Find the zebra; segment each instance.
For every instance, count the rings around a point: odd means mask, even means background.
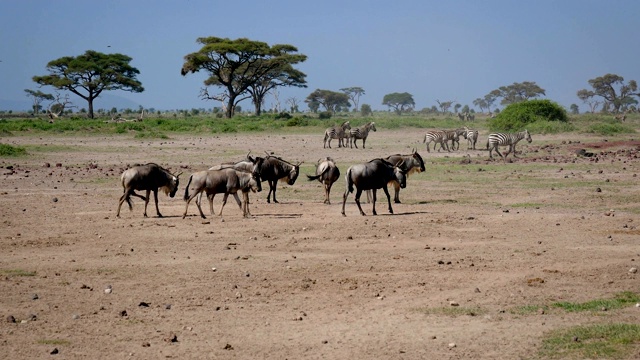
[[[447,145],[447,151],[455,150],[459,149],[459,138],[462,134],[463,137],[466,133],[464,129],[460,128],[458,129],[450,130],[442,130],[445,134],[444,143],[446,143]],[[450,140],[451,142],[451,148],[448,147],[448,143]],[[434,151],[435,149],[435,144],[434,146]],[[442,145],[441,143],[441,147],[442,149]],[[456,146],[457,143],[457,148]]]
[[[466,133],[464,135],[467,140],[467,146],[468,144],[467,150],[471,149],[476,150],[476,145],[479,133],[477,130],[469,129],[469,128],[465,126],[464,129]]]
[[[351,147],[355,146],[357,149],[356,139],[362,139],[362,146],[364,150],[367,137],[370,130],[377,131],[374,122],[370,122],[366,124],[354,129],[350,130],[351,143]]]
[[[326,129],[324,136],[324,143],[323,148],[327,147],[331,148],[330,143],[332,139],[338,139],[338,147],[344,147],[343,140],[345,136],[346,131],[350,130],[351,128],[349,121],[346,121],[339,126],[334,126]]]
[[[492,154],[492,150],[495,149],[496,153],[502,157],[506,162],[506,158],[512,151],[515,158],[517,158],[515,148],[516,145],[520,140],[525,139],[531,144],[532,140],[530,133],[526,130],[516,133],[493,133],[488,136],[487,143],[487,148],[489,152],[490,159],[493,159]],[[509,149],[504,156],[499,152],[498,147],[501,146],[509,146]]]
[[[446,141],[446,135],[444,131],[440,130],[427,131],[422,142],[426,144],[427,151],[430,152],[430,143],[434,141],[434,150],[436,150],[436,145],[439,144],[441,145],[441,148],[445,148],[449,151],[448,145]]]

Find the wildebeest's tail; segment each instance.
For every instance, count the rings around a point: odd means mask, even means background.
[[[349,168],[346,175],[347,185],[347,189],[349,193],[353,193],[354,189],[353,186],[353,182],[351,174],[352,170],[353,169]]]
[[[189,187],[191,183],[193,175],[192,174],[189,178],[189,180],[185,188],[185,191],[183,199],[186,201],[189,199]]]
[[[328,165],[323,171],[321,174],[313,176],[311,175],[307,175],[308,181],[318,180],[316,179],[318,179],[328,171],[330,167]]]

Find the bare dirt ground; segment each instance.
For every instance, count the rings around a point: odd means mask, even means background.
[[[204,358],[343,359],[504,359],[535,358],[546,332],[584,324],[640,321],[640,309],[633,307],[595,313],[569,313],[557,310],[523,312],[518,309],[548,305],[558,301],[580,302],[612,297],[620,291],[640,291],[639,275],[628,271],[640,263],[640,231],[639,142],[573,135],[535,136],[532,144],[518,144],[522,157],[511,162],[487,161],[487,151],[426,152],[419,139],[422,129],[380,130],[370,135],[367,149],[323,149],[321,135],[277,134],[174,136],[167,140],[138,140],[131,135],[108,137],[52,137],[20,136],[1,139],[4,143],[28,146],[30,156],[0,159],[0,219],[0,354],[11,359],[59,358],[118,359]],[[279,183],[278,204],[267,204],[265,191],[251,195],[251,218],[245,219],[231,198],[222,216],[199,217],[193,203],[185,220],[182,196],[188,175],[224,161],[241,160],[250,148],[255,156],[270,150],[289,161],[304,161],[303,173],[292,187]],[[324,205],[321,184],[305,181],[318,157],[333,156],[344,175],[348,165],[397,153],[409,154],[415,146],[425,159],[427,173],[412,175],[401,194],[402,204],[393,204],[395,215],[388,215],[385,196],[379,191],[378,216],[371,216],[371,204],[363,204],[367,217],[360,216],[351,194],[347,200],[346,217],[340,216],[344,179],[334,185],[331,205]],[[129,165],[154,161],[183,176],[176,198],[160,195],[160,209],[165,218],[157,218],[151,200],[148,218],[143,218],[143,201],[135,199],[132,213],[125,207],[119,219],[114,216],[122,190],[118,177]],[[573,152],[583,147],[596,156],[578,159]],[[640,358],[638,347],[631,358]]]

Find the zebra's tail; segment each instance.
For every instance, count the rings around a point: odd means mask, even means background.
[[[326,143],[327,140],[329,136],[328,132],[325,132],[324,137],[324,142]]]
[[[189,187],[191,183],[193,175],[192,174],[189,178],[189,180],[185,188],[185,191],[183,199],[186,201],[189,199]]]
[[[426,133],[423,140],[423,143],[426,143],[427,137]]]

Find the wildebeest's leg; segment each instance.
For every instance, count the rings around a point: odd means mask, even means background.
[[[332,185],[332,183],[330,182],[326,182],[324,183],[325,191],[325,199],[324,203],[326,204],[330,204],[330,192]]]
[[[206,218],[203,213],[201,207],[201,200],[202,192],[200,191],[196,191],[196,192],[192,194],[185,200],[186,202],[185,209],[183,215],[183,220],[186,216],[188,211],[188,207],[191,201],[196,197],[196,201],[195,201],[201,217]]]
[[[362,209],[360,201],[360,197],[362,193],[362,190],[359,188],[357,188],[355,197],[355,201],[357,205],[362,216],[364,216],[366,215]]]
[[[241,201],[237,193],[237,192],[233,194],[234,198],[236,201],[240,209],[243,210],[242,202]],[[243,199],[244,197],[244,190],[243,192]],[[247,198],[248,200],[248,196],[247,194]]]
[[[363,138],[362,140],[362,144],[363,150],[365,148],[366,138]]]
[[[399,198],[400,186],[398,182],[396,181],[394,181],[393,184],[395,194],[394,195],[394,203],[401,203],[400,199]]]
[[[226,204],[229,193],[225,192],[223,198],[221,207],[220,211],[219,216],[222,216],[222,212],[225,205]]]
[[[144,198],[145,204],[144,213],[144,217],[148,217],[147,214],[147,208],[150,197],[150,190],[147,190],[146,193],[146,197]]]
[[[383,187],[383,189],[387,197],[388,201],[389,213],[392,214],[393,214],[393,211],[391,203],[391,199],[390,195],[388,191],[388,189],[386,183]],[[375,194],[375,190],[374,189],[374,194]],[[375,199],[375,195],[374,196]]]
[[[154,189],[156,190],[153,190],[155,205],[158,217],[163,217],[159,210],[158,201],[158,189]]]
[[[375,207],[377,195],[377,189],[373,189],[372,192],[372,206],[373,210],[372,211],[373,215],[377,215],[377,213]]]
[[[248,191],[243,191],[243,200],[244,202],[242,206],[241,204],[241,208],[243,211],[243,215],[244,217],[248,217],[251,215],[249,211],[249,196]],[[236,200],[239,201],[239,200],[236,193]]]
[[[269,180],[270,191],[269,194],[270,194],[273,193],[273,201],[274,203],[278,203],[277,199],[276,198],[277,180]],[[269,196],[268,194],[268,198],[267,199],[269,203]]]

